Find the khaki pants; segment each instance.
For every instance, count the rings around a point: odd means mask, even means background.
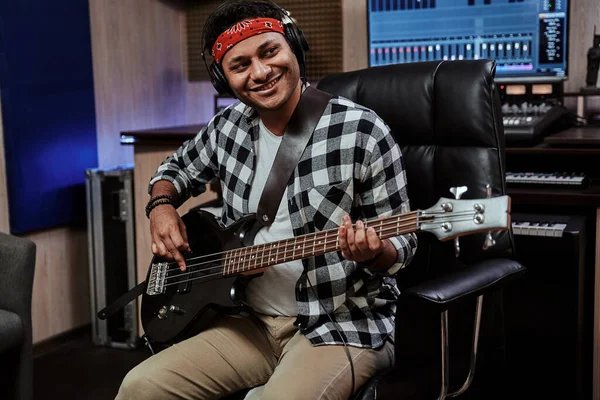
[[[254,318],[223,317],[211,328],[202,332],[198,335],[168,348],[146,360],[129,372],[123,381],[116,399],[120,400],[213,399],[222,397],[242,389],[265,385],[258,390],[262,400],[325,399],[344,400],[350,398],[352,382],[350,364],[343,346],[314,346],[292,325],[295,318],[258,315]],[[389,341],[378,350],[348,347],[353,361],[357,389],[377,372],[389,368],[394,363],[394,348]]]

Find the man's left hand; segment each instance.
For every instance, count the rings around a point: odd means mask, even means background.
[[[352,222],[349,216],[344,216],[341,225],[338,230],[338,237],[342,255],[346,259],[351,261],[362,262],[370,260],[380,255],[384,250],[384,244],[377,235],[373,227],[365,228],[364,223],[359,219],[353,228]]]

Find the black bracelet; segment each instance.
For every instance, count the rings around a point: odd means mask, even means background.
[[[164,199],[159,199],[150,204],[146,207],[146,217],[149,218],[150,212],[156,207],[160,205],[164,205],[168,204],[173,206],[174,207],[175,207],[173,202],[171,199],[163,198]]]
[[[171,196],[163,194],[164,195],[158,195],[154,197],[150,198],[145,208],[146,214],[149,214],[149,212],[151,209],[152,204],[157,201],[163,199],[167,199],[172,203],[173,203],[173,199]]]

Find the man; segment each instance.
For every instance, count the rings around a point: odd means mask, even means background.
[[[246,299],[257,313],[247,318],[221,317],[212,327],[147,359],[126,376],[116,399],[196,399],[219,398],[242,389],[261,386],[261,399],[346,399],[370,377],[394,364],[392,334],[398,291],[393,274],[408,263],[416,250],[416,237],[411,234],[380,241],[373,228],[366,229],[362,221],[409,211],[401,152],[387,126],[374,112],[341,97],[331,98],[288,183],[273,224],[258,231],[254,243],[267,243],[321,230],[336,228],[341,252],[332,252],[271,267],[260,277],[250,281]],[[255,212],[273,161],[290,119],[306,87],[300,73],[304,60],[287,29],[294,28],[282,22],[285,13],[271,2],[234,0],[221,5],[208,19],[204,36],[206,47],[212,50],[214,64],[209,68],[226,80],[222,83],[241,101],[218,113],[199,134],[161,164],[150,183],[151,198],[147,208],[150,221],[153,254],[177,261],[183,271],[186,267],[184,256],[189,249],[185,227],[175,207],[205,189],[205,184],[215,177],[220,179],[224,202],[222,221],[226,226],[248,213]]]

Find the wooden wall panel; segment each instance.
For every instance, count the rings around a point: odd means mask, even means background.
[[[26,236],[37,244],[36,265],[33,288],[32,311],[33,342],[36,343],[56,335],[84,325],[90,322],[89,272],[87,235],[84,229],[60,228],[35,233]]]
[[[343,30],[343,71],[350,71],[362,69],[368,67],[368,45],[367,22],[367,0],[344,0],[342,4]]]
[[[119,142],[120,131],[201,123],[206,122],[212,115],[212,96],[215,92],[209,84],[188,82],[184,61],[186,49],[185,38],[185,12],[182,7],[168,1],[148,0],[89,0],[90,4],[98,145],[100,167],[133,162],[133,151],[131,146],[122,146]],[[197,90],[189,89],[196,85]]]
[[[587,54],[588,50],[593,44],[593,38],[594,24],[596,27],[596,33],[600,34],[600,1],[596,0],[571,0],[570,7],[571,15],[569,29],[570,33],[569,48],[569,78],[565,85],[565,91],[570,92],[575,92],[579,91],[580,87],[585,86],[585,81],[587,70]],[[588,110],[600,110],[600,98],[597,97],[588,99]],[[566,104],[571,108],[575,109],[575,99]]]

